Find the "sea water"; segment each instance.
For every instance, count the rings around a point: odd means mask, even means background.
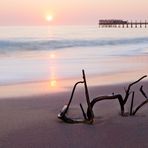
[[[20,27],[14,26],[16,27],[0,27],[0,85],[6,85],[20,83],[27,83],[39,81],[57,80],[77,77],[81,74],[81,70],[84,69],[88,75],[95,75],[99,76],[104,75],[116,74],[120,72],[125,73],[128,71],[140,71],[142,76],[147,71],[148,67],[147,63],[148,59],[148,28],[98,28],[98,26],[42,26]]]

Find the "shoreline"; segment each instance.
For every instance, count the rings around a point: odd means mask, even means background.
[[[79,77],[71,78],[56,80],[57,79],[46,81],[42,81],[19,83],[7,85],[1,85],[0,88],[0,99],[20,97],[26,97],[33,96],[44,95],[60,93],[64,92],[71,91],[75,83],[79,81],[83,80],[82,77],[81,72]],[[141,72],[134,71],[130,72],[130,71],[127,72],[113,73],[105,75],[88,75],[86,71],[85,73],[88,87],[106,86],[109,85],[120,85],[127,84],[131,82],[133,82],[137,80],[141,77],[144,76],[139,73]],[[148,81],[147,78],[146,78],[141,81]],[[83,88],[83,84],[79,86]]]
[[[134,81],[138,79],[144,75],[148,74],[148,71],[147,66],[148,60],[147,55],[134,55],[136,56],[119,57],[113,58],[115,57],[110,57],[106,62],[105,59],[101,59],[101,63],[97,63],[100,65],[95,64],[96,71],[97,72],[94,72],[94,75],[92,71],[95,71],[95,70],[90,68],[90,66],[86,67],[85,68],[85,64],[83,68],[84,68],[88,86],[90,87],[93,86],[97,86],[110,85],[126,83]],[[54,69],[50,68],[52,74],[53,72],[53,76],[50,77],[50,74],[47,79],[27,82],[15,83],[0,84],[0,99],[4,98],[19,97],[24,96],[29,97],[27,96],[46,94],[56,93],[68,91],[72,88],[75,83],[82,80],[82,74],[81,69],[75,76],[74,74],[69,77],[58,77],[58,72],[56,75]],[[104,66],[102,65],[106,65],[105,68],[102,72],[103,73],[99,72],[102,70],[100,66]],[[121,64],[122,66],[118,66]],[[105,69],[107,70],[105,73]]]

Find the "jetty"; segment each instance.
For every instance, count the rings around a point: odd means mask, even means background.
[[[99,20],[99,27],[102,28],[121,28],[119,27],[126,28],[130,28],[128,27],[133,28],[133,27],[136,28],[140,28],[144,27],[147,28],[148,23],[145,19],[144,23],[143,21],[128,21],[116,19],[110,19],[106,20],[108,19],[102,19],[104,20]]]

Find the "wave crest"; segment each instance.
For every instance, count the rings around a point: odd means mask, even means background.
[[[82,47],[93,47],[110,46],[128,45],[142,44],[146,43],[148,43],[148,37],[143,37],[139,38],[132,38],[124,39],[126,38],[120,39],[103,39],[81,40],[74,39],[66,40],[68,39],[58,40],[43,40],[27,39],[23,39],[19,40],[15,39],[4,40],[0,40],[0,50],[1,52],[8,51],[15,51],[32,50],[51,50],[67,48]]]

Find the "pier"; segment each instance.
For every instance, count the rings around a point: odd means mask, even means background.
[[[144,22],[140,21],[127,21],[114,19],[105,20],[107,19],[103,20],[99,20],[99,27],[102,28],[130,28],[128,27],[133,28],[140,28],[144,27],[147,28],[148,22],[145,20]]]

